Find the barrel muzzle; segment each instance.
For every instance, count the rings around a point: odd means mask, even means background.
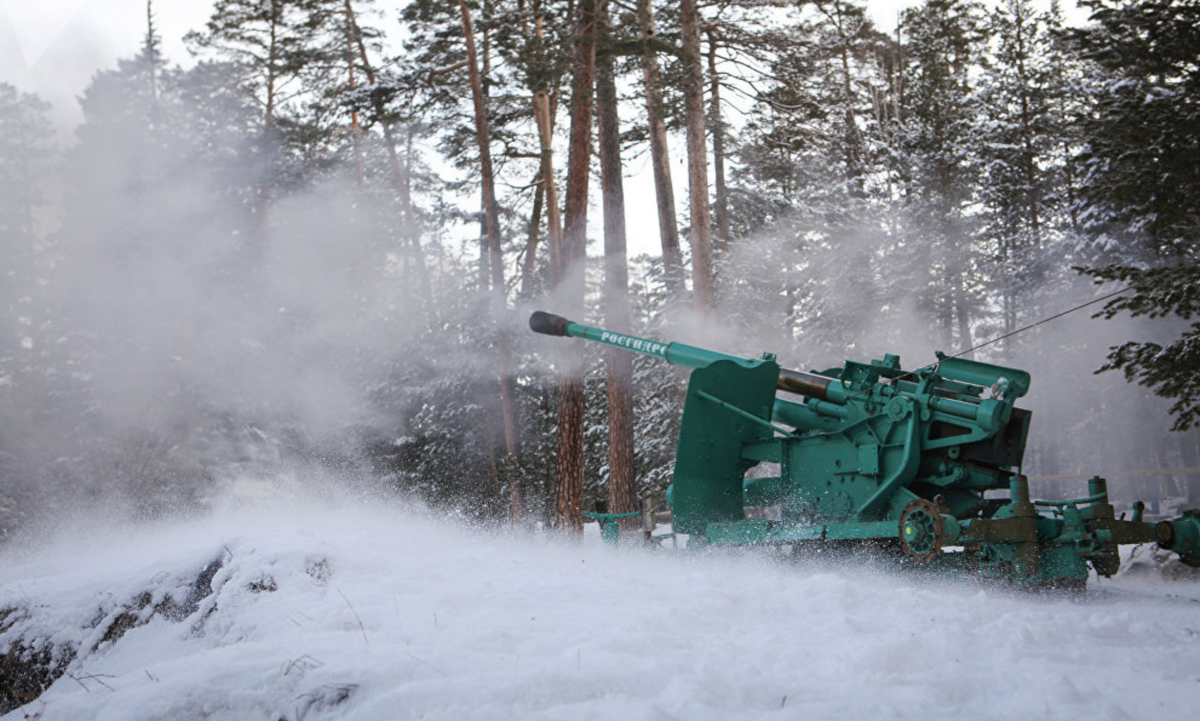
[[[568,335],[567,328],[572,322],[563,317],[542,311],[536,311],[531,314],[529,321],[530,328],[535,332],[547,335],[564,337]]]

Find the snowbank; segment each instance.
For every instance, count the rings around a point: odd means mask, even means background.
[[[416,719],[479,720],[648,719],[1059,719],[1194,718],[1200,696],[1200,585],[1102,581],[1081,597],[1021,595],[959,583],[923,581],[857,569],[785,564],[761,557],[705,556],[606,548],[595,537],[578,544],[474,532],[407,512],[291,509],[263,512],[73,544],[46,556],[0,557],[0,609],[18,609],[0,623],[0,651],[15,643],[64,650],[65,673],[43,695],[3,719],[197,719],[294,721]]]

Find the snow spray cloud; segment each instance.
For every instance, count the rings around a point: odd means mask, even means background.
[[[397,211],[388,193],[359,187],[352,174],[329,169],[302,191],[286,176],[295,169],[267,158],[261,134],[253,132],[252,110],[237,101],[218,67],[202,65],[174,79],[173,95],[156,99],[146,96],[135,67],[124,63],[118,71],[100,74],[82,99],[87,120],[65,162],[68,178],[61,228],[28,266],[7,271],[38,280],[25,354],[9,364],[7,402],[1,411],[0,468],[4,481],[0,507],[17,508],[27,523],[33,508],[106,507],[148,515],[206,507],[215,488],[245,476],[277,474],[297,457],[345,471],[366,467],[358,452],[364,439],[394,433],[398,408],[390,407],[386,391],[390,375],[403,372],[427,323],[414,302],[414,282],[404,273]],[[12,526],[14,513],[5,513],[0,525]]]

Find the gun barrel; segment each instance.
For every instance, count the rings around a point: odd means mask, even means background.
[[[816,374],[786,369],[781,369],[778,384],[779,389],[802,395],[824,399],[828,399],[830,392],[830,385],[834,379]],[[840,389],[841,385],[835,386]]]
[[[672,364],[690,368],[701,368],[722,360],[734,362],[747,367],[753,367],[762,363],[762,359],[747,359],[680,343],[664,343],[578,324],[560,316],[536,310],[530,317],[529,324],[533,332],[560,337],[575,337],[597,342],[664,359]],[[845,401],[844,392],[840,384],[833,384],[833,379],[813,373],[781,369],[778,382],[778,389],[811,397],[841,403]]]

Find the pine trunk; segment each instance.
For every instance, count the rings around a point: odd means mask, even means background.
[[[565,224],[557,295],[570,317],[582,318],[584,300],[587,213],[595,59],[595,34],[597,26],[597,0],[580,0],[575,45],[574,71],[567,176]],[[577,533],[582,532],[583,415],[582,348],[579,341],[571,341],[565,350],[560,373],[558,398],[556,524],[559,528]]]
[[[1041,224],[1040,201],[1037,177],[1037,161],[1033,138],[1034,134],[1029,103],[1029,81],[1025,61],[1027,50],[1027,43],[1025,39],[1026,8],[1018,3],[1015,8],[1015,25],[1018,61],[1018,75],[1020,99],[1020,114],[1021,132],[1024,154],[1023,161],[1026,183],[1028,220],[1036,247],[1040,246]]]
[[[708,194],[705,120],[703,102],[703,74],[701,65],[700,24],[696,0],[682,0],[681,7],[682,49],[685,75],[684,89],[689,177],[689,188],[694,304],[699,311],[713,308],[713,277],[711,231]]]
[[[626,234],[617,95],[613,57],[606,54],[597,64],[596,98],[604,217],[605,261],[605,319],[607,327],[623,331],[630,329]],[[636,484],[634,473],[634,444],[632,418],[632,354],[620,349],[608,348],[606,352],[609,441],[609,467],[608,512],[613,513],[630,513],[638,510]],[[611,22],[606,3],[601,15],[603,33],[611,34]],[[623,527],[634,528],[638,524],[625,522]]]
[[[684,273],[675,204],[661,94],[658,87],[659,73],[657,56],[653,46],[656,36],[651,0],[638,0],[637,14],[643,46],[642,68],[652,166],[654,179],[665,280],[671,297],[680,297],[684,287]]]
[[[563,229],[553,163],[553,137],[554,109],[549,88],[557,87],[557,78],[546,78],[534,77],[531,82],[533,94],[533,113],[539,139],[540,168],[538,178],[537,199],[544,203],[547,220],[547,240],[550,258],[550,279],[552,284],[557,284],[562,263],[561,255]],[[527,23],[522,28],[527,37],[532,35],[539,64],[546,57],[544,21],[541,2],[533,4],[534,25],[531,31]],[[531,279],[534,260],[532,256],[536,249],[536,230],[531,230],[531,245],[526,260],[526,279]],[[538,222],[538,214],[535,209],[534,218]]]
[[[268,233],[268,220],[274,192],[273,181],[276,175],[279,152],[279,139],[275,126],[276,89],[278,68],[277,37],[278,17],[273,6],[268,21],[268,36],[266,54],[265,100],[263,114],[263,153],[261,157],[257,182],[257,195],[253,207],[255,222],[255,235],[253,266],[261,270],[265,259]]]
[[[843,116],[845,139],[845,158],[847,179],[852,183],[852,194],[858,197],[865,197],[863,180],[863,142],[857,121],[853,88],[853,78],[850,57],[850,42],[861,29],[857,29],[852,33],[846,26],[846,18],[843,13],[843,8],[839,5],[835,7],[837,14],[835,20],[841,46],[839,51],[842,72]]]
[[[712,140],[715,190],[714,215],[717,236],[716,243],[718,251],[723,252],[727,249],[730,235],[727,192],[725,172],[725,149],[724,126],[720,104],[720,78],[718,74],[716,60],[717,38],[715,30],[708,30],[708,70],[710,78],[710,117]]]
[[[346,38],[345,60],[347,65],[348,75],[348,88],[352,94],[357,89],[356,72],[356,38],[357,24],[354,20],[353,8],[350,4],[350,0],[345,0],[346,18],[345,30]],[[361,145],[361,131],[358,112],[357,108],[351,110],[351,123],[350,132],[354,155],[357,184],[360,188],[365,187],[365,178],[364,157]]]

